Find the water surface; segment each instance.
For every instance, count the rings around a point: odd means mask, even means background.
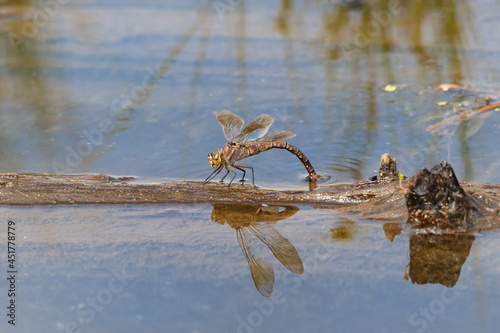
[[[249,1],[71,1],[43,8],[40,1],[4,1],[0,6],[0,169],[4,172],[39,173],[102,173],[163,181],[175,179],[202,180],[212,172],[205,155],[226,143],[213,111],[228,109],[249,121],[263,112],[275,118],[273,130],[290,130],[298,135],[290,141],[300,148],[330,184],[358,181],[374,174],[381,154],[390,152],[405,175],[448,159],[461,181],[498,183],[500,179],[499,111],[494,109],[465,120],[445,122],[463,111],[473,112],[488,104],[500,102],[498,3],[488,0],[453,2],[354,1],[294,1],[257,2]],[[497,331],[499,300],[499,233],[438,237],[414,234],[402,221],[362,221],[353,216],[338,216],[334,210],[296,206],[289,217],[269,218],[264,214],[283,213],[287,208],[256,207],[257,217],[246,215],[215,218],[212,204],[195,205],[56,207],[0,207],[5,225],[10,219],[18,225],[18,326],[14,328],[1,319],[1,331],[176,332],[240,332],[371,331],[376,332]],[[303,264],[303,274],[293,273],[275,258],[270,249],[253,234],[252,253],[274,267],[273,296],[264,298],[256,287],[248,263],[239,244],[236,229],[253,223],[270,225],[294,247]],[[255,168],[257,184],[264,188],[307,189],[306,171],[297,158],[285,151],[270,151],[244,161]],[[431,88],[447,83],[467,88],[445,92]],[[0,301],[6,305],[7,279],[0,280]],[[1,230],[0,252],[6,253],[6,227]]]
[[[275,117],[274,130],[291,130],[298,135],[291,142],[303,150],[319,171],[332,177],[332,182],[349,182],[367,177],[376,169],[380,155],[386,151],[399,158],[401,171],[408,174],[446,159],[453,165],[461,180],[498,182],[498,113],[493,111],[469,121],[451,125],[435,133],[427,132],[427,127],[449,117],[462,107],[471,111],[484,105],[487,97],[498,102],[498,36],[489,32],[498,30],[493,14],[498,8],[493,1],[404,4],[398,1],[371,1],[356,9],[333,2],[292,2],[258,3],[236,0],[227,4],[222,1],[178,4],[159,2],[88,2],[72,1],[53,9],[45,22],[37,4],[27,1],[4,4],[1,24],[1,53],[2,95],[0,103],[2,170],[14,172],[93,172],[202,180],[210,171],[205,156],[226,142],[212,112],[223,109],[231,110],[248,121],[263,112]],[[249,159],[257,168],[259,184],[298,182],[306,173],[299,161],[287,152],[277,151]],[[441,83],[452,83],[492,92],[455,92],[444,94],[428,89]],[[383,91],[386,84],[395,84],[401,88],[394,92]]]
[[[291,207],[269,208],[255,214],[234,214],[234,207],[203,205],[138,205],[124,208],[117,206],[50,208],[3,208],[5,215],[18,223],[18,326],[20,331],[61,332],[77,327],[84,332],[243,332],[368,331],[372,332],[473,331],[494,332],[498,322],[496,314],[499,306],[498,267],[499,235],[494,233],[481,236],[454,236],[450,239],[414,234],[402,224],[361,222],[336,215],[333,210],[295,207],[292,214],[276,215]],[[303,274],[292,273],[275,258],[268,247],[253,235],[251,252],[274,267],[273,295],[264,298],[256,288],[236,234],[237,227],[271,226],[296,249],[304,268]],[[0,284],[4,291],[6,282]]]

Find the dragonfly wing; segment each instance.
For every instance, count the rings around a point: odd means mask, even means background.
[[[258,141],[283,141],[292,138],[296,136],[295,134],[289,131],[276,131],[271,133],[270,133],[258,139]]]
[[[285,238],[271,225],[263,223],[258,223],[249,227],[252,232],[257,236],[257,238],[267,245],[277,259],[288,269],[292,272],[298,274],[302,274],[304,271],[303,265],[300,257],[294,246]]]
[[[240,133],[243,127],[244,123],[243,119],[237,115],[227,110],[224,110],[216,112],[216,117],[218,121],[222,127],[225,138],[230,142]]]
[[[274,282],[274,272],[272,264],[263,260],[259,257],[255,257],[252,253],[250,248],[252,240],[247,228],[243,227],[236,230],[238,242],[248,263],[255,286],[261,295],[268,297],[272,295]]]
[[[251,121],[243,130],[239,135],[234,138],[233,142],[238,143],[242,143],[248,141],[254,141],[260,138],[265,135],[274,121],[272,117],[266,114],[262,114]]]

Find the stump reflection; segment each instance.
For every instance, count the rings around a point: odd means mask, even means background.
[[[469,234],[445,234],[441,235],[433,234],[413,234],[410,239],[410,261],[409,266],[410,270],[409,275],[413,283],[421,284],[434,283],[438,283],[450,288],[454,286],[458,282],[462,266],[465,262],[470,252],[471,247],[476,237]]]

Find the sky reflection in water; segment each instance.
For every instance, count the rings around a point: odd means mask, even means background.
[[[407,175],[445,159],[453,165],[460,180],[499,183],[499,113],[494,110],[465,121],[445,122],[464,110],[473,111],[500,98],[498,58],[500,39],[497,16],[498,4],[490,1],[467,2],[433,2],[367,1],[360,7],[350,7],[341,2],[226,2],[222,1],[186,2],[70,1],[55,8],[45,24],[35,1],[5,1],[0,8],[0,168],[6,172],[90,172],[147,177],[159,181],[170,179],[203,179],[212,171],[205,156],[226,143],[213,112],[226,108],[248,121],[265,112],[275,119],[272,130],[290,130],[298,135],[291,142],[305,153],[318,172],[330,177],[329,183],[348,183],[374,175],[382,152],[397,157],[400,170]],[[498,326],[499,291],[498,234],[430,236],[414,234],[398,223],[364,222],[316,207],[213,207],[207,204],[194,206],[36,207],[1,207],[4,217],[18,222],[19,326],[13,330],[3,319],[0,330],[62,332],[72,328],[95,332],[235,332],[369,331],[374,332],[495,331]],[[269,151],[247,161],[255,168],[257,185],[267,188],[307,189],[306,172],[295,156],[283,151]],[[443,92],[430,88],[445,82],[473,88]],[[249,228],[269,231],[274,236],[262,242]],[[264,283],[259,282],[258,267],[252,271],[251,262],[263,263]],[[388,83],[397,85],[395,91],[384,90]],[[0,281],[0,290],[7,290],[6,279]]]

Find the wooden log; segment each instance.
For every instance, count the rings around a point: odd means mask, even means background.
[[[487,230],[500,228],[500,185],[490,184],[451,183],[454,187],[451,192],[441,191],[442,196],[445,200],[454,190],[458,197],[466,197],[465,209],[458,209],[453,205],[433,205],[424,204],[414,195],[422,192],[422,187],[416,186],[422,182],[412,178],[409,190],[407,181],[400,182],[397,178],[398,173],[395,167],[395,160],[386,155],[382,156],[380,174],[388,175],[387,179],[379,180],[376,176],[357,183],[346,185],[321,185],[308,191],[280,191],[263,189],[249,185],[232,184],[230,188],[226,183],[205,183],[198,181],[176,181],[154,184],[142,184],[132,177],[113,177],[106,175],[67,175],[35,174],[31,175],[6,173],[0,174],[0,205],[126,204],[180,203],[185,204],[200,203],[223,204],[239,203],[256,204],[307,205],[332,208],[367,219],[400,222],[409,222],[414,228],[426,228],[430,226],[436,229],[461,231],[465,232]],[[450,207],[455,209],[452,222],[443,211],[444,207]],[[433,179],[428,172],[418,171],[414,177],[418,176],[422,179]],[[429,215],[423,208],[429,209],[434,215]],[[425,221],[421,218],[427,215],[429,219]]]

